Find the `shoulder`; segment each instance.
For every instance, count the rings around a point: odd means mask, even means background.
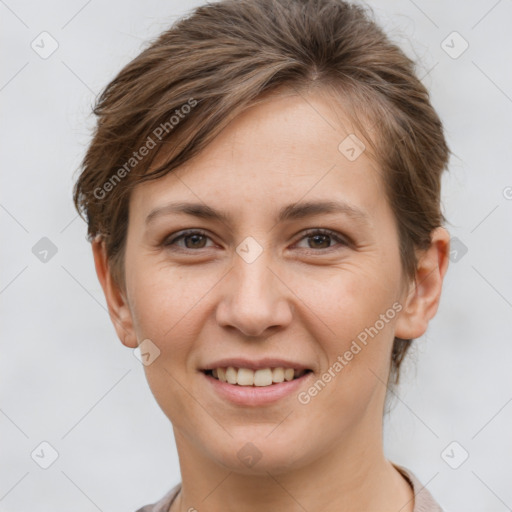
[[[413,512],[443,512],[443,510],[427,489],[410,470],[402,466],[396,464],[392,464],[404,477],[410,484],[413,490],[415,498],[415,503]]]
[[[181,483],[179,483],[170,490],[161,498],[155,503],[146,505],[136,510],[136,512],[168,512],[169,509],[173,501],[179,492],[181,487]]]

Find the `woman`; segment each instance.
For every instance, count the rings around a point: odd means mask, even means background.
[[[314,511],[437,511],[441,508],[412,472],[385,459],[382,444],[382,419],[388,387],[398,384],[400,364],[412,340],[422,335],[437,309],[448,261],[449,237],[440,208],[440,179],[450,157],[441,122],[430,103],[428,92],[414,74],[414,65],[361,8],[338,0],[226,0],[200,7],[165,32],[119,73],[102,94],[94,111],[99,121],[75,188],[74,203],[87,220],[97,273],[107,300],[111,319],[123,344],[137,350],[155,398],[173,426],[183,480],[157,502],[138,511],[302,510]]]

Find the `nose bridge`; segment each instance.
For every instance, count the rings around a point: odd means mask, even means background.
[[[273,301],[275,283],[271,282],[275,279],[269,268],[271,261],[270,251],[264,251],[253,261],[249,261],[240,256],[235,259],[235,276],[234,281],[236,281],[235,287],[238,298],[244,300],[251,298],[267,303]]]
[[[271,251],[262,247],[253,239],[245,239],[236,249],[233,259],[233,270],[226,284],[221,303],[217,311],[217,319],[220,324],[225,326],[230,325],[237,328],[247,336],[260,336],[268,327],[283,326],[291,320],[291,312],[284,289],[279,280],[270,269],[273,263]]]

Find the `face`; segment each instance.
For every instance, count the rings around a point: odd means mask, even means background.
[[[267,98],[241,114],[197,157],[164,177],[137,186],[131,195],[125,257],[126,281],[124,327],[127,337],[146,342],[152,363],[144,367],[153,395],[173,425],[180,453],[186,450],[209,464],[218,464],[235,472],[284,471],[292,467],[301,467],[331,452],[363,449],[371,438],[379,438],[392,344],[406,297],[399,253],[399,241],[395,220],[385,194],[380,170],[364,151],[355,160],[342,142],[352,130],[340,107],[319,92],[303,97],[291,94]],[[231,366],[236,367],[263,368],[290,367],[310,370],[302,377],[269,386],[222,383],[203,370]],[[243,460],[244,454],[263,458],[250,471]],[[264,383],[270,373],[264,369],[257,374]],[[254,373],[245,371],[236,375],[251,378]],[[269,372],[279,381],[280,370]]]

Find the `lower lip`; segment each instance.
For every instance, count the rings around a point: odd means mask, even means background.
[[[223,398],[237,405],[252,406],[259,406],[269,404],[277,401],[298,391],[313,374],[309,372],[296,379],[266,386],[246,386],[234,385],[220,381],[211,376],[201,372],[207,383],[215,392]]]

